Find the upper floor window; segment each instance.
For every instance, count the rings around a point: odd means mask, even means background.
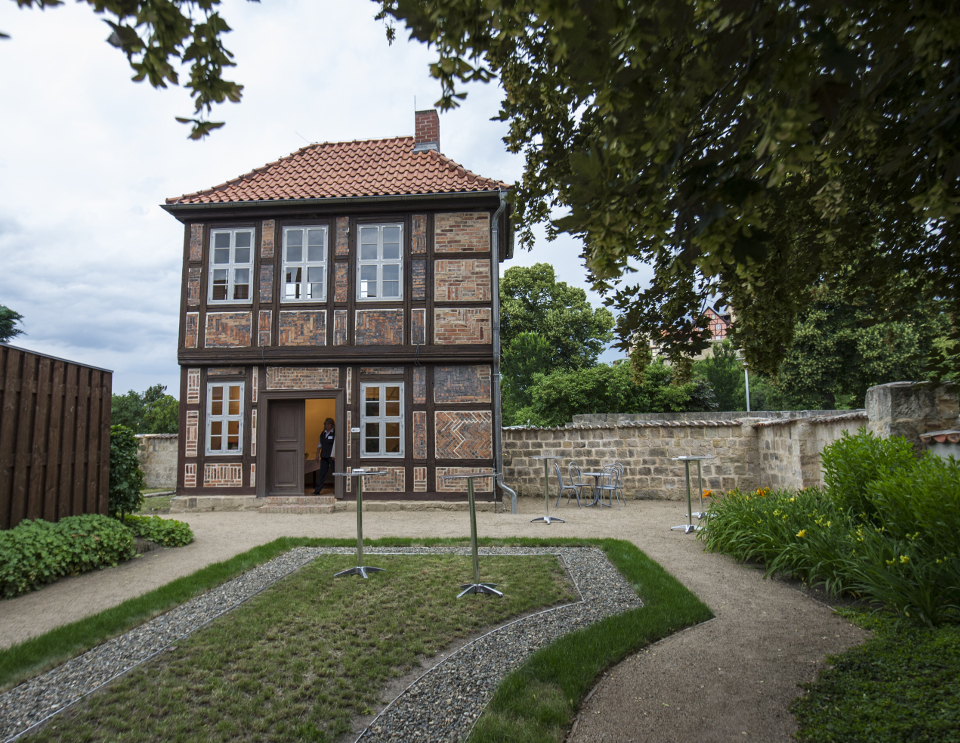
[[[242,454],[243,390],[243,382],[239,383],[209,383],[207,389],[206,454]]]
[[[362,446],[361,457],[403,457],[403,386],[399,383],[385,383],[383,384],[361,384],[362,405],[361,416]]]
[[[381,225],[360,225],[359,230],[359,246],[357,298],[361,300],[397,300],[402,298],[402,224],[383,224]]]
[[[243,229],[211,229],[211,253],[210,290],[209,297],[211,302],[251,302],[251,280],[254,232],[252,228]]]
[[[323,301],[326,297],[327,229],[324,225],[319,227],[285,227],[283,233],[283,286],[282,301]]]

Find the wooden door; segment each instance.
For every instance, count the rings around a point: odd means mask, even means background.
[[[305,408],[303,400],[278,400],[270,404],[270,413],[269,438],[267,443],[269,465],[268,495],[276,496],[285,495],[304,495],[304,414]]]

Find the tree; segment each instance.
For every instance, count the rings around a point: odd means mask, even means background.
[[[724,340],[714,343],[706,358],[693,364],[693,373],[706,379],[713,389],[719,411],[734,411],[745,410],[745,383],[742,362],[730,341]]]
[[[936,353],[936,347],[948,332],[947,316],[939,310],[938,303],[912,302],[901,309],[902,321],[876,323],[872,320],[877,314],[876,299],[857,297],[851,300],[842,289],[824,285],[811,289],[811,304],[800,316],[790,350],[778,369],[773,385],[784,405],[791,409],[832,409],[864,406],[866,390],[871,386],[895,381],[918,380],[925,360]]]
[[[638,381],[629,362],[597,365],[591,368],[571,371],[556,370],[547,375],[537,375],[531,392],[532,405],[517,411],[517,424],[523,424],[529,419],[532,424],[552,426],[567,424],[577,414],[705,411],[717,409],[711,388],[705,380],[699,379],[683,384],[674,384],[673,371],[660,358],[647,367],[642,378]]]
[[[129,428],[134,434],[157,433],[177,433],[179,426],[179,403],[174,397],[165,394],[166,386],[157,384],[150,387],[142,394],[131,389],[124,395],[113,394],[112,398],[111,413],[112,423]]]
[[[0,305],[0,342],[8,342],[17,336],[23,334],[23,329],[15,327],[17,323],[22,320],[23,316],[19,313],[3,305]]]
[[[541,262],[531,267],[511,267],[505,271],[500,283],[501,322],[502,388],[504,422],[516,422],[515,412],[532,404],[531,392],[535,374],[547,374],[555,370],[573,370],[589,368],[595,365],[598,357],[612,338],[613,316],[606,308],[592,308],[583,290],[557,281],[553,267]]]
[[[146,482],[137,457],[138,444],[133,431],[121,425],[111,425],[109,501],[108,506],[109,515],[124,521],[126,514],[136,512],[142,507],[143,501],[142,491]]]
[[[456,106],[461,83],[498,78],[505,91],[500,118],[509,122],[508,149],[525,154],[525,173],[515,195],[524,243],[531,244],[536,222],[583,238],[585,260],[596,286],[622,314],[617,326],[621,348],[628,348],[637,336],[656,337],[673,363],[701,352],[708,344],[702,310],[711,295],[738,308],[735,337],[752,369],[773,374],[789,348],[797,318],[812,300],[807,289],[852,266],[858,269],[856,289],[879,293],[885,319],[895,318],[904,298],[895,276],[929,276],[925,296],[945,298],[955,318],[960,306],[960,245],[957,216],[960,211],[960,5],[929,0],[780,1],[704,0],[540,3],[536,0],[381,0],[381,17],[405,24],[412,37],[435,46],[438,56],[431,73],[443,84],[442,106]],[[627,283],[631,260],[651,264],[656,274],[649,288]]]
[[[145,79],[155,88],[166,88],[168,84],[179,85],[179,76],[171,61],[192,62],[189,79],[184,85],[194,98],[196,118],[177,117],[177,122],[193,124],[189,138],[200,139],[224,123],[205,120],[200,114],[209,114],[214,103],[240,102],[243,86],[222,78],[225,68],[234,66],[232,53],[223,46],[221,36],[232,30],[215,10],[221,0],[85,0],[96,12],[113,17],[104,20],[113,31],[106,40],[125,54],[138,82]],[[50,8],[62,4],[62,0],[15,0],[20,7]],[[0,38],[9,38],[6,34],[0,33]]]

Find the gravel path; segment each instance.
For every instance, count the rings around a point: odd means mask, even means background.
[[[478,513],[479,536],[613,537],[630,540],[682,581],[713,609],[717,619],[673,636],[633,656],[605,674],[583,706],[568,740],[577,743],[622,742],[691,743],[739,740],[790,741],[796,728],[788,707],[799,692],[797,684],[814,679],[828,655],[862,641],[865,633],[837,618],[830,609],[783,583],[763,579],[759,570],[737,564],[723,556],[705,553],[696,538],[668,528],[685,521],[685,508],[674,502],[631,501],[622,511],[599,511],[565,506],[558,510],[567,523],[533,524],[528,520],[543,511],[542,499],[520,499],[520,515]],[[355,530],[355,514],[349,512],[314,516],[231,513],[184,514],[177,517],[191,524],[197,538],[194,544],[175,550],[157,550],[119,568],[71,578],[0,605],[0,647],[6,647],[114,605],[210,564],[283,536],[350,537]],[[365,537],[462,537],[469,533],[467,514],[455,512],[375,512],[364,518]]]

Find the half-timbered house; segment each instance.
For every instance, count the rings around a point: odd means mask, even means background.
[[[364,490],[372,497],[429,499],[460,497],[464,480],[443,481],[443,474],[495,471],[500,429],[498,410],[498,263],[512,254],[507,184],[473,174],[439,152],[439,116],[432,110],[415,113],[415,136],[312,145],[216,187],[167,200],[164,208],[184,225],[182,296],[179,338],[181,413],[177,493],[181,495],[303,495],[312,491],[311,466],[325,418],[334,418],[336,471],[374,467],[388,474],[365,479]],[[493,493],[493,477],[477,481],[478,496]],[[337,496],[344,496],[343,478],[337,478]]]

